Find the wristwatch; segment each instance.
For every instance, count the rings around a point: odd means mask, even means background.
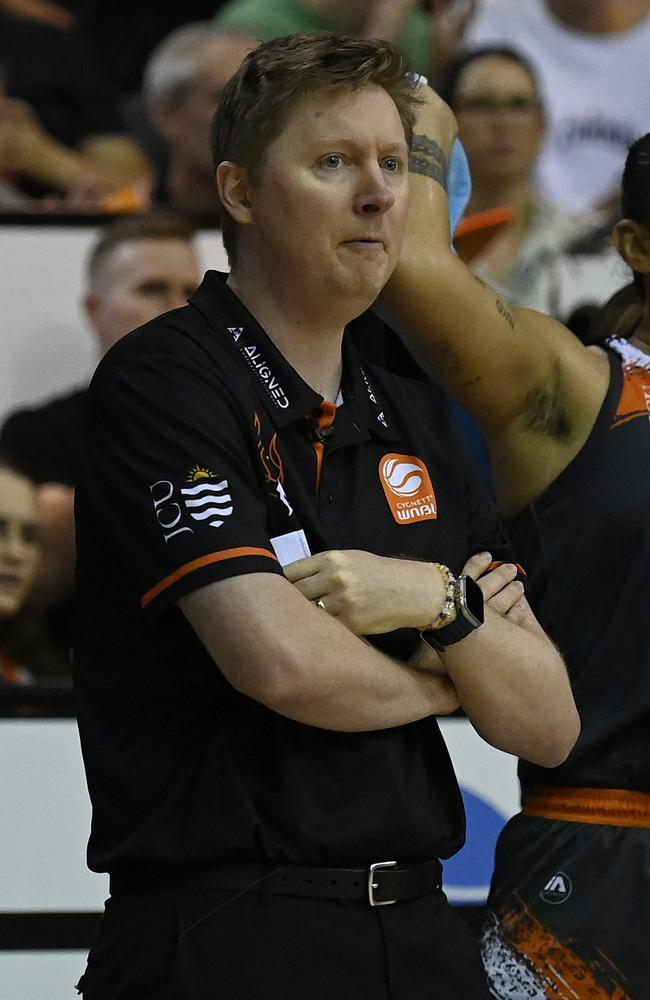
[[[423,640],[437,651],[444,651],[448,646],[465,638],[478,628],[484,622],[484,601],[483,594],[479,586],[470,576],[462,575],[456,578],[450,572],[449,579],[450,604],[453,599],[453,617],[448,614],[444,615],[441,625],[422,630],[420,634]]]

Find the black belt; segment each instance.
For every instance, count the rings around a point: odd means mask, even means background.
[[[291,865],[276,866],[271,863],[240,863],[220,865],[198,865],[176,869],[170,866],[152,866],[125,869],[110,876],[110,891],[112,895],[131,890],[158,890],[188,888],[217,888],[233,890],[257,890],[264,893],[338,900],[365,901],[371,906],[386,905],[399,901],[412,899],[441,890],[441,863],[435,860],[414,865],[405,865],[392,861],[375,863],[366,868],[343,868],[307,867]]]

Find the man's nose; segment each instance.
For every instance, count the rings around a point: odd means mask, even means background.
[[[363,182],[354,198],[354,210],[359,214],[383,214],[392,208],[395,203],[395,194],[380,168],[376,170],[369,171],[364,175]]]
[[[20,564],[25,559],[28,547],[24,541],[21,535],[20,529],[11,527],[5,536],[3,548],[5,560],[14,564]]]

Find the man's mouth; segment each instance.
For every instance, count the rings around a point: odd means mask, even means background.
[[[343,241],[343,245],[349,246],[354,248],[376,250],[378,249],[385,250],[385,245],[383,240],[373,237],[359,237],[357,238]]]

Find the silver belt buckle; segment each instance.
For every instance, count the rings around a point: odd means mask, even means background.
[[[378,870],[397,866],[397,861],[389,861],[387,862],[379,862],[371,864],[369,868],[368,891],[369,905],[372,907],[391,905],[397,900],[391,900],[377,901],[374,896],[374,890],[379,886],[374,880],[375,874]]]

